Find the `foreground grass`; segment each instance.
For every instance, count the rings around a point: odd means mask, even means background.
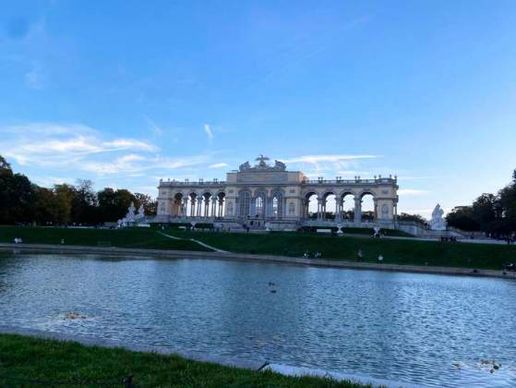
[[[334,237],[325,234],[305,233],[271,233],[267,234],[207,232],[190,232],[167,228],[166,233],[187,239],[194,238],[217,248],[238,253],[268,254],[301,257],[306,252],[320,252],[323,258],[342,260],[357,260],[357,253],[360,249],[363,254],[362,260],[368,262],[376,262],[379,255],[384,257],[383,263],[457,267],[477,269],[501,269],[505,262],[516,262],[516,246],[441,242],[433,241],[378,239],[346,236]],[[59,244],[63,238],[66,245],[88,245],[92,246],[105,245],[133,248],[146,248],[207,251],[207,249],[191,241],[170,239],[158,233],[156,229],[133,228],[120,230],[57,228],[0,227],[0,242],[12,242],[15,237],[21,237],[25,243]]]
[[[173,355],[167,356],[150,353],[134,352],[125,350],[83,346],[77,343],[38,339],[24,336],[0,334],[0,386],[35,386],[35,384],[21,380],[31,380],[69,382],[69,386],[101,386],[92,382],[108,382],[108,386],[123,386],[122,380],[132,374],[134,387],[153,387],[158,386],[175,387],[250,387],[365,387],[358,384],[310,377],[294,378],[270,372],[256,372],[244,369],[226,367],[214,364],[188,360]],[[51,383],[38,386],[52,386]]]

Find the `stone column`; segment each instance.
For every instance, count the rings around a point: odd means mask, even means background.
[[[336,196],[335,198],[336,202],[335,216],[335,220],[337,221],[341,221],[342,219],[342,198],[340,198]]]
[[[194,198],[190,197],[190,215],[188,216],[193,217],[195,214],[195,210],[196,200]]]
[[[355,197],[354,202],[355,200],[354,217],[354,223],[359,224],[361,221],[361,207],[362,199],[357,197]]]
[[[188,203],[188,199],[187,198],[183,198],[181,201],[181,217],[188,217],[188,213],[187,215],[186,211]]]
[[[200,217],[201,216],[202,206],[202,197],[199,197],[198,201],[197,202],[197,217]]]
[[[373,220],[375,223],[378,219],[379,218],[378,213],[378,202],[376,198],[373,198],[374,208],[373,216]]]
[[[218,215],[219,217],[223,217],[223,202],[224,200],[219,198],[218,203]]]
[[[318,198],[317,201],[318,205],[317,210],[317,219],[320,220],[322,219],[322,207],[323,207],[322,203],[322,199]]]
[[[211,217],[215,218],[217,216],[216,213],[216,208],[217,198],[214,196],[211,197],[212,201],[212,204]]]

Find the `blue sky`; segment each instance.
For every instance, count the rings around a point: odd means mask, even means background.
[[[446,209],[468,203],[483,192],[494,192],[509,181],[516,162],[516,1],[179,1],[21,1],[3,3],[0,15],[0,152],[15,168],[43,186],[84,178],[93,179],[97,187],[123,187],[155,195],[159,178],[224,178],[224,173],[261,153],[287,162],[288,168],[327,178],[398,174],[400,187],[400,210],[428,215],[438,201]]]

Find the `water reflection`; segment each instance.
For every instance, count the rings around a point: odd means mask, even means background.
[[[516,302],[516,282],[508,280],[299,267],[285,265],[230,262],[211,260],[175,260],[113,259],[94,256],[71,257],[60,255],[2,255],[0,259],[0,320],[3,324],[107,338],[128,342],[166,346],[176,350],[250,359],[266,359],[277,363],[320,368],[341,372],[364,374],[379,378],[437,386],[462,386],[475,383],[491,386],[514,386],[516,382]],[[480,365],[480,359],[496,359],[503,367],[492,374]],[[67,312],[79,312],[85,319],[64,319]]]

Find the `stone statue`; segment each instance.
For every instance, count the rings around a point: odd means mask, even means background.
[[[129,209],[128,207],[128,212],[125,218],[124,219],[125,222],[128,223],[134,222],[136,218],[136,209],[133,202],[131,202]]]
[[[246,162],[240,165],[239,167],[239,171],[245,171],[250,169],[251,167],[248,161],[246,161]]]
[[[444,212],[441,208],[439,204],[437,204],[434,209],[432,213],[432,217],[430,221],[430,229],[432,230],[441,231],[446,230],[447,225],[445,220],[443,217]]]
[[[139,220],[143,220],[145,217],[145,213],[143,205],[141,205],[138,209],[138,211],[136,215],[136,219]]]
[[[282,161],[275,160],[275,163],[274,168],[281,171],[285,171],[286,169],[286,167],[285,163],[281,162]]]
[[[266,162],[266,161],[270,159],[262,154],[260,154],[258,158],[254,159],[259,162],[257,166],[257,167],[262,168],[267,168],[268,166]]]

